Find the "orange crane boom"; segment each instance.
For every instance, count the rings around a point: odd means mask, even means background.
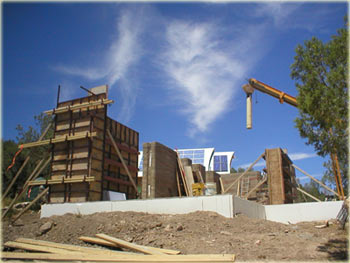
[[[298,107],[298,104],[296,98],[286,93],[272,87],[260,81],[253,78],[248,79],[249,84],[245,84],[242,88],[246,92],[247,96],[247,128],[250,129],[252,128],[252,115],[251,111],[252,105],[251,101],[252,95],[255,89],[274,97],[279,99],[280,103],[285,102],[295,107]],[[339,196],[341,196],[344,200],[344,192],[341,177],[339,165],[336,153],[331,153],[331,158],[333,170],[335,178],[336,185]],[[330,130],[331,135],[333,130]]]

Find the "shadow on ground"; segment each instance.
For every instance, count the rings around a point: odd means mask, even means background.
[[[348,242],[346,238],[341,238],[343,239],[330,239],[328,242],[321,246],[318,246],[318,251],[324,252],[328,253],[328,259],[331,260],[348,260]]]

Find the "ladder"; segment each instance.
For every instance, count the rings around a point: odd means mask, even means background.
[[[240,196],[245,196],[249,191],[249,184],[250,182],[249,177],[245,177],[241,179],[241,183]]]

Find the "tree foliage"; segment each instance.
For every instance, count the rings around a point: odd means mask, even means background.
[[[13,197],[17,189],[21,187],[29,176],[37,164],[45,155],[49,151],[49,146],[44,146],[29,148],[25,148],[16,158],[14,166],[7,171],[8,166],[11,164],[16,152],[19,150],[18,146],[25,143],[37,141],[46,128],[53,119],[49,116],[40,113],[40,115],[34,116],[35,126],[30,126],[26,129],[19,125],[16,127],[17,132],[16,141],[10,140],[2,141],[2,191],[4,191],[10,183],[24,162],[29,154],[31,158],[21,173],[15,184],[10,191],[10,197]],[[53,134],[53,129],[52,126],[43,139],[51,138]],[[47,177],[50,168],[47,167],[41,174],[43,177]]]
[[[235,168],[231,167],[230,172],[231,173],[242,173],[246,171],[246,169],[241,167],[240,167],[236,170]],[[254,171],[254,170],[252,167],[250,171]]]
[[[324,43],[315,37],[310,40],[304,42],[304,46],[298,45],[296,49],[296,54],[294,62],[291,66],[291,76],[296,82],[296,86],[298,90],[297,103],[298,101],[299,116],[295,119],[296,126],[299,130],[301,137],[307,138],[307,144],[313,145],[318,155],[323,157],[332,153],[336,153],[340,164],[344,187],[346,189],[347,182],[348,160],[348,89],[347,85],[348,55],[348,34],[347,25],[338,30],[336,35],[332,36],[331,41]],[[329,169],[329,165],[325,164],[328,169],[328,173],[334,173]]]

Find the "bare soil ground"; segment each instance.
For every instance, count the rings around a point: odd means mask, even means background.
[[[326,228],[319,229],[314,227],[325,222],[308,222],[288,225],[259,219],[252,219],[242,215],[229,219],[212,212],[196,212],[184,215],[157,215],[144,213],[126,212],[96,213],[92,215],[79,215],[67,214],[63,216],[56,216],[40,219],[38,212],[28,212],[12,225],[6,220],[2,222],[2,234],[3,242],[13,241],[17,238],[22,237],[85,246],[99,246],[88,244],[78,239],[79,236],[93,236],[98,233],[104,233],[131,242],[143,245],[180,250],[184,254],[190,254],[227,253],[236,255],[236,261],[309,261],[348,260],[348,230],[342,230],[335,221]],[[52,229],[45,233],[41,233],[39,229],[46,222],[52,222]]]

